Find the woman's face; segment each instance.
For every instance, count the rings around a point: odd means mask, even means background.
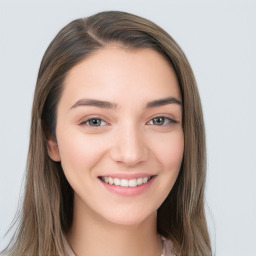
[[[50,140],[48,144],[49,154],[53,160],[60,161],[67,180],[74,190],[74,211],[78,210],[85,214],[99,217],[114,223],[130,225],[140,223],[148,217],[153,215],[168,195],[174,184],[178,175],[183,155],[184,137],[183,139],[181,97],[177,79],[173,70],[165,58],[155,51],[148,49],[131,50],[113,46],[99,50],[71,69],[65,80],[63,93],[57,108],[57,125],[56,130],[57,144]]]

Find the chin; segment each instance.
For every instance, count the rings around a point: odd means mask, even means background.
[[[130,226],[132,226],[144,223],[144,222],[151,221],[155,219],[156,221],[157,214],[156,210],[155,212],[148,214],[131,214],[124,213],[126,214],[120,214],[117,216],[111,215],[111,217],[107,218],[106,219],[110,222],[117,225]]]

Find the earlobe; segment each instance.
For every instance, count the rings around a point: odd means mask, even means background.
[[[51,159],[56,162],[60,162],[60,157],[58,145],[56,141],[52,138],[48,138],[47,141],[47,148],[48,154]]]

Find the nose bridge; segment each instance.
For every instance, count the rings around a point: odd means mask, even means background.
[[[117,129],[117,131],[114,144],[112,148],[112,158],[116,161],[121,162],[127,165],[128,166],[132,166],[144,161],[147,159],[148,151],[145,139],[144,140],[144,135],[140,127],[132,122],[127,121]]]

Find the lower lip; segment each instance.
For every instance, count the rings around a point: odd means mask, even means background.
[[[120,186],[112,185],[106,183],[100,179],[99,179],[100,181],[108,191],[115,193],[119,195],[126,196],[135,196],[141,194],[147,190],[151,185],[153,182],[155,178],[156,177],[152,177],[148,182],[135,187],[124,187]]]

